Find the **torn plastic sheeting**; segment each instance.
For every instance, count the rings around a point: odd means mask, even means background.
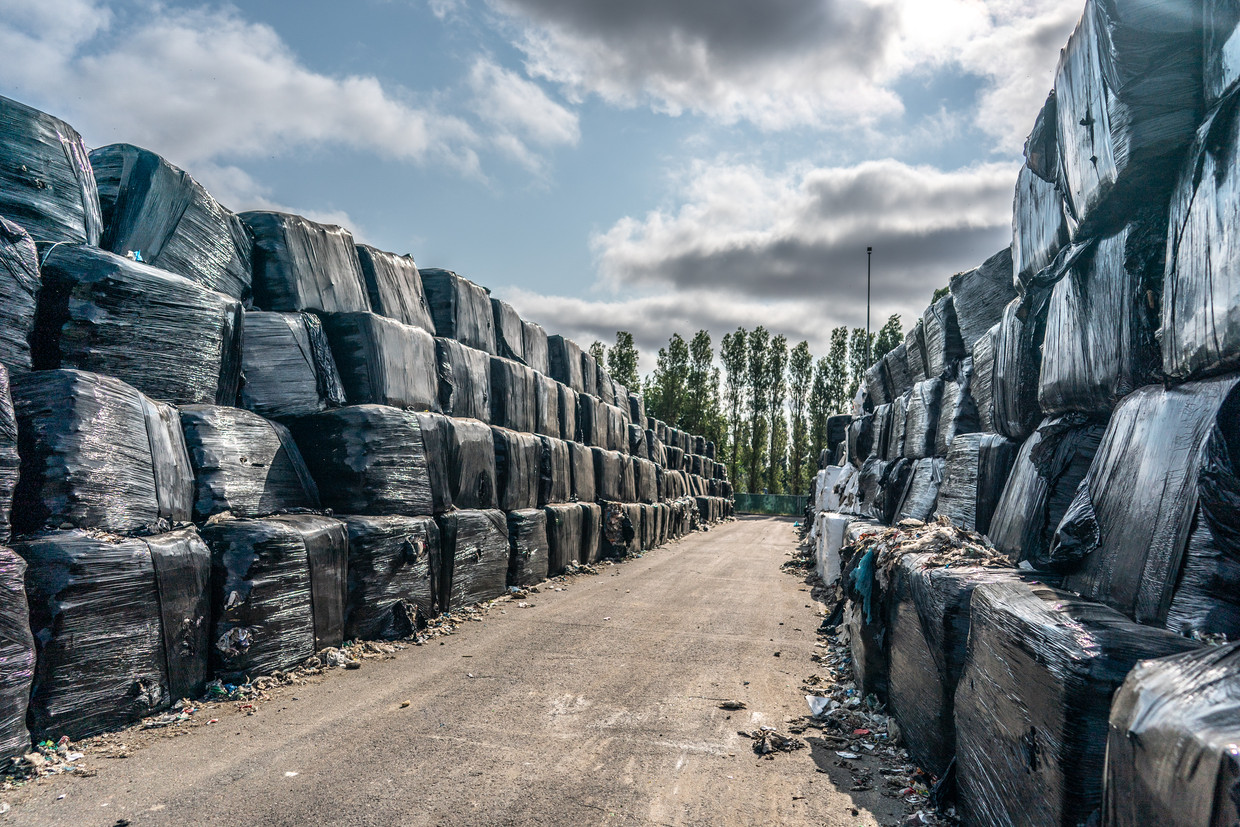
[[[535,432],[542,435],[558,439],[564,436],[561,429],[560,414],[560,402],[559,385],[551,378],[541,373],[534,372],[535,388]],[[568,434],[569,439],[575,435]]]
[[[289,426],[318,487],[323,506],[343,514],[422,516],[432,515],[434,502],[428,462],[417,414],[385,406],[363,405],[342,408],[295,420]]]
[[[944,381],[937,378],[919,382],[908,397],[903,444],[903,454],[906,458],[917,459],[934,456],[940,416]]]
[[[500,487],[496,449],[492,427],[479,421],[459,418],[436,417],[436,424],[444,428],[446,437],[448,481],[452,505],[457,508],[476,509],[492,509],[497,507]]]
[[[646,422],[647,417],[644,396],[637,392],[630,391],[627,396],[630,413],[633,422],[640,424],[644,427]]]
[[[11,515],[15,490],[18,484],[20,467],[18,426],[10,390],[9,374],[0,361],[0,544],[9,542],[11,534]]]
[[[578,394],[567,386],[557,381],[557,389],[559,402],[560,434],[563,439],[573,441],[580,441],[578,429],[577,409],[578,405]]]
[[[491,387],[491,423],[497,426],[528,433],[534,432],[537,421],[537,396],[538,392],[536,374],[530,368],[517,362],[493,356],[490,361]]]
[[[1101,822],[1109,827],[1139,827],[1150,824],[1178,827],[1236,824],[1240,819],[1240,803],[1236,794],[1240,763],[1235,745],[1240,741],[1240,644],[1233,643],[1137,664],[1128,675],[1110,709]]]
[[[922,316],[926,359],[926,373],[931,378],[941,377],[950,369],[954,363],[965,356],[965,348],[958,323],[954,295],[948,294],[928,307]]]
[[[997,434],[969,433],[956,438],[947,454],[943,483],[940,488],[935,514],[947,517],[957,526],[983,534],[987,534],[1020,445]]]
[[[602,543],[602,507],[592,502],[587,503],[583,502],[578,505],[581,511],[581,545],[577,561],[582,564],[595,564],[600,558]]]
[[[360,312],[370,310],[364,279],[353,236],[348,230],[338,226],[317,223],[300,216],[268,211],[253,211],[239,214],[255,238],[253,292],[255,305],[261,310],[278,311]]]
[[[424,330],[374,313],[324,313],[322,320],[349,404],[379,404],[416,410],[439,410],[436,348],[435,339]]]
[[[435,341],[435,347],[438,375],[440,411],[450,416],[468,418],[489,422],[491,414],[491,389],[490,356],[486,353],[451,339],[439,337]]]
[[[456,510],[437,517],[441,534],[441,555],[437,579],[437,606],[440,611],[450,611],[485,600],[495,599],[505,593],[510,555],[507,520],[505,513],[497,510]]]
[[[356,250],[371,311],[401,323],[421,328],[432,336],[436,335],[436,329],[423,288],[420,274],[412,256],[406,255],[401,256],[358,243]]]
[[[239,299],[247,299],[251,294],[253,240],[241,219],[222,206],[191,176],[151,151],[127,144],[113,144],[90,152],[89,158],[97,183],[104,229],[98,246],[122,256],[134,251],[145,263],[182,276],[205,287]]]
[[[848,636],[854,681],[863,697],[873,694],[881,703],[887,703],[889,674],[886,625],[881,619],[868,621],[862,599],[851,599],[846,603],[845,624],[849,632]]]
[[[578,442],[569,442],[572,494],[575,499],[582,502],[594,502],[597,492],[593,449]]]
[[[26,562],[10,549],[0,547],[0,658],[5,665],[5,678],[0,687],[0,761],[24,755],[30,751],[31,739],[27,726],[27,714],[35,668],[36,650],[30,626],[30,614],[25,586]]]
[[[651,459],[645,430],[641,426],[634,424],[627,425],[628,445],[628,453],[634,456],[647,460]]]
[[[496,354],[505,359],[514,360],[525,365],[525,333],[522,320],[516,310],[507,302],[491,297],[490,301],[492,311],[496,344]]]
[[[859,468],[872,451],[874,433],[873,428],[873,414],[867,414],[854,420],[848,425],[847,438],[847,458],[849,463]]]
[[[244,314],[242,346],[242,374],[239,405],[267,418],[277,419],[307,415],[345,404],[344,389],[327,338],[317,317],[308,313],[282,313],[249,311]]]
[[[922,319],[918,319],[905,336],[906,356],[908,365],[910,382],[914,385],[929,378],[927,371],[927,357],[923,323]]]
[[[64,121],[0,95],[0,143],[5,149],[0,155],[0,215],[24,227],[37,242],[62,242],[98,245],[101,236],[102,222],[96,181],[81,136]]]
[[[899,510],[903,502],[912,475],[918,461],[900,457],[885,464],[880,478],[878,491],[874,501],[872,511],[880,522],[891,525],[897,522]]]
[[[497,503],[503,511],[513,511],[537,507],[540,478],[539,474],[542,450],[541,442],[537,436],[493,426],[492,431],[495,460],[497,488]]]
[[[539,436],[540,449],[538,503],[539,507],[559,503],[568,503],[572,498],[572,456],[569,443],[551,437]]]
[[[967,358],[960,363],[954,380],[944,381],[938,426],[936,434],[934,455],[942,457],[947,456],[954,439],[961,435],[973,433],[981,430],[980,418],[971,393],[973,369],[971,358]]]
[[[60,245],[45,254],[33,355],[36,368],[70,367],[115,376],[155,399],[175,403],[235,404],[240,377],[243,312],[238,300],[207,289],[183,277],[100,250],[80,246]]]
[[[508,512],[507,518],[510,552],[506,584],[510,587],[535,585],[546,579],[552,562],[549,541],[551,530],[547,512],[537,508]],[[573,510],[579,519],[580,512],[574,506]]]
[[[942,458],[922,458],[915,462],[901,502],[897,510],[896,523],[907,518],[926,522],[934,513],[947,461]]]
[[[525,363],[534,370],[542,374],[550,375],[548,340],[547,332],[538,324],[523,320],[522,325],[523,330],[524,358]]]
[[[346,640],[396,640],[406,638],[415,633],[420,623],[434,614],[434,597],[431,577],[432,563],[440,554],[440,538],[438,526],[432,517],[384,517],[342,516],[348,535],[348,599],[346,607],[344,634]]]
[[[1108,714],[1113,694],[1138,660],[1181,653],[1198,645],[1167,632],[1136,624],[1109,608],[1045,586],[1016,583],[990,583],[973,590],[967,652],[955,698],[957,754],[958,806],[963,823],[994,825],[1082,825],[1100,805]]]
[[[634,456],[631,460],[634,472],[635,498],[644,503],[653,503],[658,500],[656,466],[650,461]]]
[[[1001,320],[1005,306],[1017,296],[1013,284],[1013,266],[1012,247],[1007,247],[989,258],[979,267],[951,276],[950,287],[961,342],[966,355],[970,355],[975,341]]]
[[[995,378],[995,353],[999,336],[999,325],[995,325],[974,343],[972,359],[972,378],[970,384],[970,391],[977,410],[980,430],[987,432],[996,432],[994,425],[994,410],[993,393]]]
[[[1048,288],[1029,287],[1023,299],[1014,300],[1005,310],[1003,321],[998,325],[991,376],[991,420],[995,431],[1013,439],[1022,440],[1031,434],[1042,416],[1037,399],[1042,350],[1050,292]]]
[[[552,335],[548,337],[549,360],[549,374],[560,383],[566,385],[578,394],[586,392],[583,382],[582,369],[582,352],[576,343],[560,335]]]
[[[0,216],[0,294],[6,298],[0,306],[0,363],[15,373],[27,372],[33,367],[29,339],[34,329],[38,293],[41,286],[38,255],[33,241],[24,229]]]
[[[1056,186],[1041,179],[1026,166],[1018,174],[1014,198],[1012,232],[1013,281],[1016,288],[1023,291],[1040,272],[1051,265],[1060,251],[1070,243],[1070,232],[1062,196]]]

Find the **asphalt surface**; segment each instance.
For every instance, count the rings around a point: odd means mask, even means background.
[[[565,590],[530,595],[528,609],[509,604],[443,641],[404,650],[394,660],[368,661],[360,671],[337,670],[314,684],[281,688],[251,716],[223,705],[217,725],[197,727],[180,737],[153,737],[122,760],[96,760],[94,777],[45,779],[4,796],[13,807],[0,821],[34,825],[318,825],[875,825],[873,816],[832,784],[831,752],[818,745],[763,761],[737,730],[776,726],[806,713],[799,682],[809,671],[817,618],[807,585],[779,569],[796,542],[790,518],[744,518],[682,540],[628,563],[569,580]],[[744,712],[718,709],[720,698],[745,701]]]

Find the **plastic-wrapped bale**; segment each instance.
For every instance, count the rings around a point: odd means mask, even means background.
[[[572,498],[572,458],[570,443],[550,437],[538,436],[540,447],[538,501],[539,507],[557,503],[568,503]]]
[[[1087,473],[1105,429],[1104,425],[1078,413],[1046,420],[1021,446],[993,516],[987,536],[996,547],[1014,560],[1027,560],[1037,567],[1045,565],[1055,531],[1073,499],[1078,485]]]
[[[432,336],[436,335],[436,329],[423,288],[420,273],[411,255],[401,256],[366,245],[358,244],[356,250],[371,311],[404,324],[421,328]]]
[[[903,457],[917,459],[934,456],[942,405],[944,380],[936,378],[919,382],[914,388],[907,400],[903,444]]]
[[[5,666],[0,678],[0,761],[29,753],[31,740],[26,721],[35,666],[35,645],[30,626],[30,615],[25,584],[26,562],[10,549],[0,547],[0,658]]]
[[[1078,225],[1077,238],[1157,196],[1174,176],[1203,110],[1201,4],[1185,0],[1153,4],[1107,0],[1088,0],[1081,19],[1060,56],[1055,79],[1059,186]]]
[[[549,375],[578,393],[588,392],[583,383],[582,366],[582,352],[576,343],[560,335],[552,335],[548,337],[549,360]]]
[[[580,356],[581,364],[582,387],[585,393],[598,396],[598,367],[597,362],[592,355],[588,352],[583,351]]]
[[[344,522],[315,515],[283,515],[261,519],[221,520],[204,525],[203,536],[212,551],[214,631],[212,657],[215,674],[225,681],[242,682],[248,678],[296,666],[322,648],[341,645],[347,589],[348,534]]]
[[[194,520],[199,521],[227,511],[235,517],[260,517],[288,510],[320,508],[317,488],[290,433],[282,426],[243,409],[191,404],[180,409],[180,422],[195,477]]]
[[[262,416],[275,419],[307,415],[345,404],[345,391],[327,337],[317,316],[307,313],[285,313],[250,311],[244,314],[243,335],[241,351],[242,377],[239,398],[240,405]]]
[[[1054,184],[1043,180],[1026,166],[1021,168],[1017,178],[1012,219],[1013,234],[1012,251],[1014,284],[1022,290],[1032,283],[1037,275],[1052,264],[1059,253],[1070,241],[1069,228],[1062,195]]]
[[[882,704],[888,701],[889,669],[887,607],[882,595],[875,588],[873,575],[874,551],[870,549],[855,554],[845,574],[847,601],[843,621],[847,628],[854,680],[863,696],[873,694]],[[845,545],[855,544],[864,533],[874,528],[875,524],[861,520],[852,520],[846,530]]]
[[[927,521],[934,513],[945,471],[946,462],[945,458],[923,458],[915,461],[899,507],[894,522],[907,519]]]
[[[493,297],[490,300],[493,317],[497,355],[505,359],[514,360],[526,365],[525,358],[524,329],[522,320],[516,310],[508,303]]]
[[[607,446],[610,450],[615,450],[624,453],[629,453],[630,444],[628,438],[628,429],[627,412],[613,405],[603,404],[599,406],[599,412],[605,423]]]
[[[923,321],[919,318],[905,337],[906,354],[910,380],[913,385],[930,378],[927,371],[927,357]]]
[[[684,453],[680,448],[673,446],[666,446],[664,450],[665,456],[665,461],[664,465],[668,470],[677,471],[683,470],[685,461],[685,457]]]
[[[395,640],[410,637],[434,611],[432,576],[432,561],[437,560],[440,552],[439,528],[432,517],[386,517],[342,516],[348,535],[348,561],[347,570],[348,598],[345,615],[344,636],[346,640]]]
[[[566,440],[579,441],[577,413],[578,403],[578,394],[566,385],[557,382],[558,402],[559,406],[560,436]]]
[[[1025,166],[1043,181],[1054,183],[1058,180],[1059,166],[1059,151],[1057,135],[1057,108],[1056,91],[1052,89],[1035,119],[1034,125],[1024,144]]]
[[[949,294],[931,305],[925,310],[922,320],[926,359],[926,371],[930,378],[941,377],[957,361],[965,356],[965,348],[958,322],[954,296]]]
[[[424,516],[432,514],[434,503],[428,461],[417,414],[385,406],[364,405],[341,408],[293,421],[290,428],[318,487],[322,505],[342,514]]]
[[[153,398],[169,402],[235,404],[241,371],[242,307],[238,300],[205,288],[185,278],[100,250],[82,246],[62,245],[50,250],[44,257],[42,273],[44,285],[40,295],[33,357],[37,369],[68,367],[98,372],[124,380]]]
[[[873,414],[868,414],[852,421],[848,427],[847,436],[847,458],[849,463],[859,468],[872,451],[874,433],[873,428]]]
[[[253,301],[259,309],[275,311],[361,312],[370,310],[363,273],[353,237],[349,231],[338,226],[315,223],[300,216],[268,211],[252,211],[239,215],[254,235],[253,267]]]
[[[566,436],[570,438],[575,434],[564,435],[561,429],[559,385],[551,378],[541,373],[534,372],[535,392],[535,433],[558,439]]]
[[[999,324],[995,340],[993,365],[991,369],[991,421],[995,431],[1016,440],[1023,440],[1032,433],[1041,417],[1037,399],[1042,348],[1050,290],[1030,288],[1023,299],[1015,300],[1005,309],[1003,321]]]
[[[1240,63],[1236,59],[1236,40],[1234,36],[1240,24],[1240,7],[1229,1],[1205,4],[1203,21],[1204,33],[1204,47],[1203,84],[1206,106],[1211,108],[1236,86],[1236,82],[1240,77]]]
[[[970,391],[977,410],[980,429],[987,432],[995,432],[994,419],[993,393],[995,378],[995,354],[999,333],[999,325],[996,325],[980,337],[973,345],[972,366],[973,372],[970,384]]]
[[[548,337],[544,329],[538,324],[523,320],[522,325],[523,330],[524,362],[534,370],[542,374],[550,375]]]
[[[97,245],[101,237],[102,223],[96,180],[81,136],[64,121],[0,95],[0,144],[5,148],[0,157],[0,215],[23,226],[37,242],[64,242]]]
[[[1128,675],[1110,708],[1101,823],[1110,827],[1140,827],[1151,824],[1173,827],[1204,827],[1208,825],[1231,825],[1240,822],[1240,804],[1237,794],[1240,763],[1235,745],[1240,741],[1240,647],[1236,643],[1137,664]]]
[[[656,470],[656,466],[648,460],[634,457],[632,461],[634,472],[635,498],[639,501],[645,503],[653,503],[658,500]]]
[[[602,363],[596,363],[596,373],[597,389],[596,394],[605,404],[612,405],[618,405],[615,395],[615,384],[606,370]],[[624,406],[627,416],[627,411],[628,407],[626,398]]]
[[[437,517],[441,534],[441,551],[437,582],[437,606],[440,611],[448,611],[498,597],[505,593],[510,555],[507,518],[504,512],[496,510],[457,510]]]
[[[833,455],[837,446],[841,443],[846,442],[848,434],[848,429],[853,417],[846,415],[837,415],[828,418],[826,427],[827,441],[826,447]]]
[[[815,569],[820,579],[829,587],[838,583],[842,572],[840,553],[845,537],[845,531],[852,518],[848,516],[830,512],[820,512],[817,517],[820,532],[815,545]]]
[[[636,423],[645,425],[647,417],[644,396],[639,393],[631,391],[627,394],[629,408],[632,420]]]
[[[590,394],[578,394],[577,399],[577,418],[578,434],[582,442],[593,447],[598,447],[611,450],[608,444],[608,421],[606,413],[600,400]]]
[[[537,421],[537,407],[538,385],[535,372],[526,366],[508,359],[492,357],[490,361],[491,387],[491,422],[497,426],[528,433],[534,432]]]
[[[1008,247],[993,255],[977,268],[954,275],[950,281],[950,290],[961,342],[967,356],[971,354],[973,343],[1001,319],[1004,309],[1016,296],[1013,280],[1013,267],[1012,248]]]
[[[657,547],[658,515],[653,504],[641,504],[642,517],[640,546],[643,551],[651,550]]]
[[[958,799],[962,823],[980,825],[1082,825],[1100,805],[1108,716],[1112,696],[1132,667],[1141,659],[1173,655],[1199,645],[1161,630],[1139,625],[1109,608],[1045,586],[1010,582],[979,585],[972,593],[967,651],[955,697]]]
[[[580,504],[571,503],[545,506],[545,532],[548,549],[548,569],[542,572],[544,580],[548,573],[552,576],[562,573],[572,564],[588,562],[582,556],[583,534],[583,508]]]
[[[436,338],[435,347],[438,377],[440,411],[451,416],[476,419],[489,423],[491,414],[491,389],[490,356],[484,352],[464,345],[452,339]]]
[[[907,348],[906,343],[902,342],[883,357],[889,382],[889,401],[893,402],[897,398],[911,390],[914,384],[909,371]]]
[[[865,385],[868,391],[868,397],[872,405],[876,407],[889,403],[891,398],[891,383],[888,374],[885,360],[881,359],[868,368],[864,377]]]
[[[444,433],[442,460],[446,464],[448,493],[453,507],[471,509],[492,509],[497,506],[499,485],[495,444],[491,426],[476,420],[435,416],[431,428]],[[433,456],[430,441],[424,436],[428,461],[433,469],[440,467],[440,461]],[[428,429],[423,418],[423,433],[427,434]],[[437,513],[446,509],[435,508]]]
[[[0,307],[0,363],[15,373],[23,373],[31,370],[32,362],[29,339],[34,329],[38,293],[41,286],[38,255],[33,241],[24,229],[0,216],[0,294],[6,298]]]
[[[119,380],[78,370],[36,371],[16,379],[12,388],[21,468],[14,495],[13,530],[20,533],[70,526],[96,529],[123,534],[152,532],[167,521],[188,521],[191,517],[194,492],[193,473],[174,408],[152,401]]]
[[[582,564],[592,564],[597,562],[600,558],[602,547],[603,510],[600,505],[591,502],[578,504],[581,511],[581,546],[577,560]]]
[[[121,256],[133,251],[144,262],[185,277],[209,289],[241,299],[250,297],[252,276],[252,238],[241,219],[220,205],[195,179],[153,152],[127,144],[114,144],[91,151],[89,158],[97,184],[103,220],[100,247]]]
[[[439,389],[435,338],[425,330],[370,312],[323,314],[323,324],[349,405],[378,404],[417,410],[439,410]]]
[[[627,425],[628,447],[628,453],[634,456],[647,460],[651,459],[645,430],[641,426],[634,424]]]
[[[885,440],[886,444],[886,454],[882,457],[891,461],[903,458],[907,425],[907,411],[911,395],[911,391],[893,400],[891,404],[890,413],[890,419]]]
[[[14,545],[26,562],[26,588],[37,655],[28,721],[36,740],[66,736],[78,739],[126,724],[164,708],[177,698],[199,696],[205,686],[208,663],[210,553],[193,528],[145,538],[122,538],[79,530],[51,533]]]
[[[870,457],[885,459],[888,453],[894,414],[892,403],[886,403],[876,407],[872,417],[872,432]],[[713,465],[706,475],[713,476]]]
[[[593,449],[577,442],[569,442],[570,464],[572,491],[572,497],[581,502],[593,502],[596,498],[597,491],[595,471],[595,463]]]
[[[542,447],[539,437],[498,427],[492,427],[497,487],[497,503],[503,511],[515,511],[537,507],[540,482],[540,471]]]
[[[955,379],[943,382],[943,387],[938,426],[936,433],[934,456],[947,456],[955,438],[981,430],[980,419],[971,391],[973,371],[971,358],[967,358],[959,364]]]
[[[10,391],[9,375],[2,362],[0,362],[0,543],[8,543],[11,533],[11,514],[15,490],[18,483],[21,462],[18,448],[19,442],[17,421]]]
[[[551,527],[548,513],[538,508],[514,511],[507,514],[507,522],[510,550],[510,555],[506,582],[508,586],[527,586],[539,583],[546,579],[550,570],[554,570],[551,557],[550,542]],[[580,510],[570,506],[579,520]]]
[[[1166,241],[1166,214],[1155,208],[1114,235],[1100,240],[1066,267],[1053,289],[1048,311],[1038,393],[1039,406],[1046,415],[1076,411],[1105,414],[1133,390],[1158,379],[1161,354],[1155,336],[1159,315],[1146,296],[1155,296],[1162,282]]]
[[[947,455],[943,482],[940,488],[936,509],[937,515],[948,517],[955,525],[984,534],[990,530],[991,521],[1020,447],[1017,443],[995,434],[972,433],[959,436],[953,443]]]
[[[857,505],[860,514],[864,517],[880,521],[883,519],[883,503],[879,501],[882,490],[882,483],[888,463],[875,457],[866,460],[861,469],[859,484],[859,499]]]
[[[1056,532],[1047,557],[1033,562],[1071,570],[1066,587],[1110,606],[1144,624],[1163,625],[1180,634],[1198,632],[1240,635],[1240,477],[1233,459],[1240,441],[1240,379],[1231,376],[1164,389],[1161,385],[1145,387],[1124,399],[1112,416],[1092,464]]]

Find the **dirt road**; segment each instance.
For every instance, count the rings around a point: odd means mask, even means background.
[[[126,759],[99,762],[95,777],[47,779],[7,795],[13,808],[1,821],[34,825],[319,825],[874,825],[876,820],[815,767],[830,768],[834,754],[820,745],[761,761],[737,731],[782,723],[806,712],[799,681],[809,672],[816,622],[808,587],[779,569],[795,542],[791,519],[748,518],[700,533],[631,562],[572,580],[565,591],[530,595],[531,609],[510,605],[437,644],[407,649],[392,660],[367,662],[361,671],[339,671],[313,685],[282,688],[252,716],[222,709],[219,723],[178,737],[156,739]],[[723,711],[716,698],[746,701],[747,711]]]

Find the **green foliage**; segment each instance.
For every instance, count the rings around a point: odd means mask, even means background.
[[[813,380],[808,403],[809,411],[810,457],[812,468],[827,443],[827,419],[833,413],[832,403],[833,399],[831,389],[833,380],[827,358],[819,358],[813,372]]]
[[[638,373],[639,355],[632,334],[626,331],[618,331],[616,335],[616,343],[607,353],[607,367],[612,378],[619,382],[627,388],[635,391],[640,389],[641,383]]]
[[[680,334],[673,334],[669,340],[668,346],[658,351],[655,370],[646,384],[645,396],[648,413],[670,424],[680,423],[687,404],[687,384],[689,373],[689,348]]]
[[[724,406],[729,436],[728,441],[730,448],[725,457],[729,468],[729,478],[739,484],[739,472],[742,446],[746,444],[749,424],[743,413],[746,399],[747,333],[744,328],[739,328],[733,333],[725,334],[721,342],[720,357],[725,377]]]
[[[596,340],[589,347],[588,352],[596,361],[601,367],[606,367],[606,346],[601,342]]]
[[[746,479],[748,491],[752,493],[760,492],[764,462],[769,436],[769,391],[767,386],[770,336],[768,331],[762,326],[758,326],[748,337],[748,357],[747,376],[750,428],[750,438],[748,464]]]
[[[788,373],[789,395],[789,411],[791,422],[791,452],[789,458],[789,475],[788,482],[789,494],[804,494],[808,488],[806,476],[808,423],[806,419],[814,370],[813,358],[807,342],[801,341],[790,352]]]
[[[855,396],[863,380],[865,372],[868,366],[867,359],[868,350],[867,341],[872,348],[873,340],[873,333],[868,336],[864,328],[853,328],[849,336],[848,347],[848,372],[846,396],[845,403],[850,402]]]
[[[945,286],[935,290],[930,303],[932,304],[936,302],[940,299],[950,294],[950,286]]]
[[[879,332],[874,342],[870,362],[871,366],[876,363],[905,340],[899,314],[892,314]]]

